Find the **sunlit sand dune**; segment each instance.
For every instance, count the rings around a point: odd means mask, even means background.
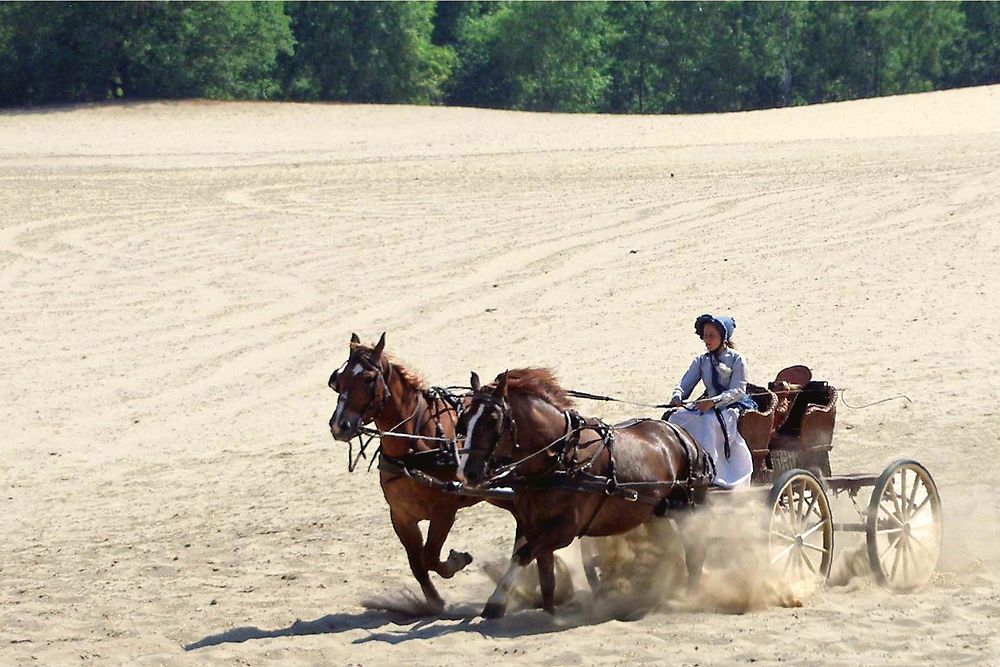
[[[0,112],[0,420],[0,665],[422,664],[655,663],[991,664],[999,662],[1000,550],[995,544],[1000,416],[1000,282],[1000,86],[799,108],[710,116],[618,117],[415,107],[182,102]],[[347,446],[333,441],[326,426],[336,399],[325,380],[345,360],[352,331],[371,343],[386,330],[389,350],[434,384],[465,384],[473,368],[486,379],[511,366],[552,365],[564,386],[651,403],[663,402],[700,345],[691,327],[697,314],[719,311],[737,317],[736,342],[758,384],[789,364],[806,363],[857,406],[902,394],[908,397],[857,410],[839,406],[833,472],[877,472],[895,457],[914,457],[929,467],[942,493],[946,527],[940,571],[923,591],[901,596],[877,587],[853,566],[858,542],[838,532],[839,584],[818,589],[796,606],[674,603],[633,623],[604,619],[580,596],[554,618],[526,609],[494,622],[476,616],[493,585],[483,566],[509,554],[514,527],[508,515],[484,504],[461,512],[446,547],[472,552],[473,565],[438,586],[450,605],[442,618],[414,620],[401,612],[415,587],[374,473],[346,472]],[[657,411],[620,404],[580,404],[581,412],[615,420]],[[856,521],[846,496],[835,503],[838,520]],[[399,602],[366,609],[373,598]]]

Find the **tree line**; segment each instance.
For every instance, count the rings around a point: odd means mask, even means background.
[[[437,104],[543,111],[622,113],[687,113],[732,111],[825,102],[1000,82],[1000,2],[815,2],[0,2],[0,107],[123,99],[203,98]]]

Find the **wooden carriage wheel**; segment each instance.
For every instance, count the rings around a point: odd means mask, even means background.
[[[903,459],[892,462],[880,475],[873,490],[867,514],[867,545],[871,568],[878,582],[895,591],[906,592],[919,589],[929,581],[937,565],[942,541],[942,520],[940,496],[930,473],[916,461]]]
[[[834,525],[828,497],[820,480],[813,473],[800,469],[784,472],[773,485],[769,496],[768,557],[772,571],[783,578],[796,579],[818,578],[825,581],[829,575],[833,560],[834,538]]]

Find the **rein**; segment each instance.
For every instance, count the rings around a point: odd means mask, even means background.
[[[574,390],[566,390],[566,394],[572,397],[605,402],[613,402],[640,407],[659,409],[664,409],[675,407],[669,404],[650,404],[609,396]],[[846,390],[838,390],[840,402],[852,410],[859,410],[868,408],[881,403],[902,399],[912,404],[912,401],[908,396],[901,394],[885,398],[859,406],[850,405],[845,398]],[[781,390],[781,394],[797,394],[807,392],[804,388]],[[768,396],[769,392],[748,392],[744,395],[752,397]],[[684,401],[680,407],[690,408],[695,405],[698,401]]]

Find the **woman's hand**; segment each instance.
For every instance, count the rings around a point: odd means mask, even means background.
[[[699,401],[695,404],[697,409],[702,413],[704,413],[710,410],[715,407],[715,402],[711,399],[705,399]]]
[[[683,406],[683,402],[681,398],[674,396],[671,400],[669,404],[672,407],[681,407]]]

